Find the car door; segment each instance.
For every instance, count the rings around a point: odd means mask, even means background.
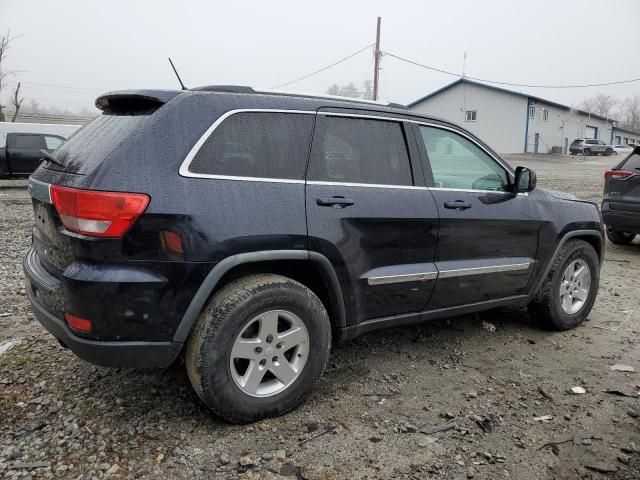
[[[43,136],[39,134],[15,134],[8,137],[7,158],[10,170],[12,174],[30,174],[36,169],[42,156],[39,151],[46,147]]]
[[[465,132],[448,126],[433,124],[415,126],[425,160],[424,169],[432,174],[434,183],[430,185],[440,216],[438,240],[435,261],[439,274],[429,309],[449,307],[489,301],[525,294],[535,261],[539,234],[544,222],[527,194],[511,194],[512,174],[506,165]]]
[[[411,126],[400,119],[383,119],[374,117],[375,113],[336,109],[326,110],[320,109],[317,116],[307,176],[306,197],[309,249],[324,254],[333,264],[343,289],[348,319],[353,323],[365,320],[421,311],[428,302],[435,284],[436,274],[434,259],[437,236],[438,214],[433,197],[425,186],[416,143]]]

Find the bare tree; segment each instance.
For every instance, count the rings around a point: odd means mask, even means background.
[[[622,126],[631,130],[640,130],[640,95],[635,95],[626,99],[625,100],[622,105]]]
[[[610,95],[598,94],[596,96],[586,99],[582,102],[581,107],[586,111],[610,118],[612,115],[612,108],[620,102]]]
[[[2,93],[6,78],[12,73],[5,68],[5,61],[10,43],[11,40],[10,35],[10,31],[8,31],[6,35],[0,37],[0,121],[5,121],[2,102]]]
[[[11,122],[15,122],[20,110],[21,105],[24,100],[24,98],[20,98],[20,88],[21,84],[19,81],[14,92],[13,101],[13,105],[14,109],[13,116]]]

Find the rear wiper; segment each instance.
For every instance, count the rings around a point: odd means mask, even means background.
[[[59,160],[57,159],[47,151],[43,149],[40,149],[39,153],[47,160],[63,168],[67,167],[66,166],[66,165]]]

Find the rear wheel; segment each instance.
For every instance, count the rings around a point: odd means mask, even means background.
[[[595,301],[599,285],[600,262],[594,248],[587,242],[580,240],[570,240],[563,247],[554,261],[550,271],[541,289],[529,306],[529,310],[534,318],[542,322],[546,327],[558,330],[568,330],[581,324],[587,317]]]
[[[589,149],[584,149],[584,151],[583,152],[585,156],[591,156],[591,150]]]
[[[607,237],[612,243],[621,245],[625,245],[630,243],[635,239],[635,234],[629,233],[624,232],[616,230],[610,227],[607,227],[606,232]]]
[[[301,284],[283,276],[263,274],[244,277],[229,284],[214,295],[202,312],[188,341],[186,352],[187,373],[196,393],[211,410],[230,422],[243,423],[284,414],[295,407],[307,397],[315,381],[320,377],[328,358],[331,339],[331,328],[325,308],[316,295]]]

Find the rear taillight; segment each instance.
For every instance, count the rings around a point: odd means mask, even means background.
[[[63,224],[67,230],[90,236],[119,238],[123,236],[145,210],[149,202],[149,196],[137,193],[111,192],[94,191],[78,189],[56,185],[51,185],[51,196],[52,202]]]
[[[609,170],[604,173],[604,177],[606,181],[611,179],[616,180],[625,179],[636,174],[635,172],[624,170]]]

